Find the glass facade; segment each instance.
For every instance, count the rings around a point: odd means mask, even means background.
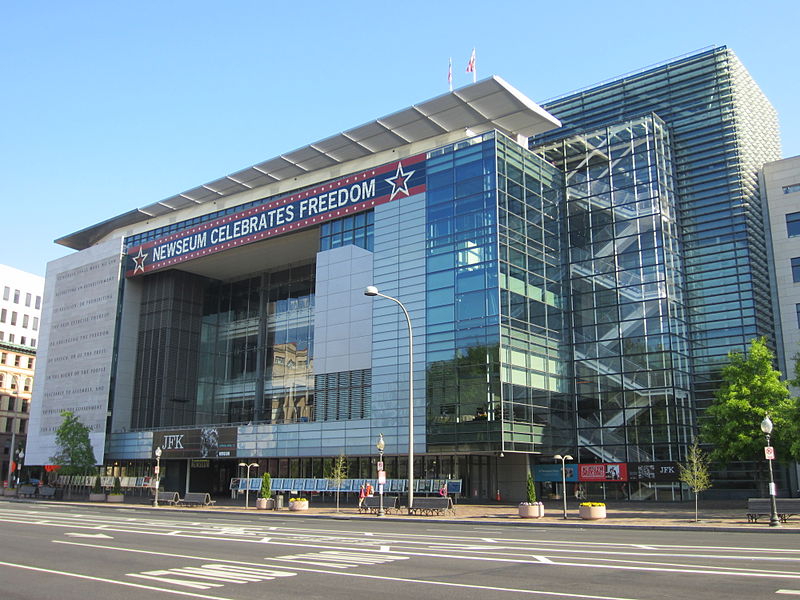
[[[722,46],[542,104],[544,108],[560,119],[564,127],[531,140],[532,149],[654,112],[670,131],[675,193],[685,292],[686,320],[688,324],[690,385],[699,414],[712,400],[719,383],[719,371],[730,351],[744,352],[752,338],[762,336],[773,339],[773,329],[762,206],[757,175],[762,164],[781,156],[776,112],[733,53]],[[714,487],[750,485],[731,469],[728,483],[719,473]],[[638,178],[636,159],[625,168]],[[679,379],[684,368],[672,369]],[[683,387],[677,379],[672,384]]]

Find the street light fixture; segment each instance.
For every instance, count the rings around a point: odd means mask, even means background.
[[[567,519],[567,502],[566,498],[567,494],[566,484],[565,463],[568,460],[573,460],[573,457],[570,455],[555,455],[553,459],[562,461],[561,462],[562,485],[563,511],[563,519]]]
[[[768,463],[769,471],[769,492],[771,509],[769,526],[774,527],[780,527],[780,522],[777,514],[776,501],[776,487],[774,481],[772,462],[774,458],[774,450],[770,445],[770,435],[773,429],[773,424],[767,413],[760,425],[761,430],[765,435],[766,439],[765,454]]]
[[[19,485],[23,461],[24,461],[25,453],[21,447],[17,452],[16,469],[16,478],[17,488]]]
[[[246,511],[249,507],[249,497],[250,481],[249,483],[250,475],[250,469],[254,467],[256,468],[260,465],[257,463],[251,463],[249,464],[242,462],[237,465],[240,467],[246,467],[246,506],[245,504]]]
[[[398,304],[405,316],[407,323],[409,342],[409,394],[408,444],[408,510],[410,515],[413,506],[414,484],[414,409],[413,386],[413,336],[411,319],[407,310],[403,303],[397,299],[383,294],[379,292],[377,287],[373,286],[369,286],[364,289],[364,294],[371,297],[378,296],[392,301]]]
[[[156,465],[155,469],[156,481],[154,503],[154,507],[159,508],[158,495],[160,487],[160,459],[162,455],[162,450],[161,446],[157,446],[154,453],[156,460]]]
[[[384,473],[383,456],[385,445],[383,434],[380,432],[376,447],[379,452],[379,461],[377,466],[378,476],[378,482],[380,501],[379,510],[376,516],[382,517],[385,515],[383,501],[384,485],[381,481],[381,474]]]

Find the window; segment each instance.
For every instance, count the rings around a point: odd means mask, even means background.
[[[791,259],[791,266],[792,276],[793,282],[797,283],[800,282],[800,257],[796,257]]]
[[[800,328],[800,304],[796,304],[796,311],[798,324],[798,328]]]
[[[5,286],[3,292],[3,300],[9,300],[10,296],[10,288],[7,286]]]
[[[12,326],[16,326],[17,322],[17,313],[16,311],[12,311],[11,316],[11,320],[10,322]]]
[[[31,390],[32,383],[32,379],[30,378],[26,378],[24,379],[23,390],[25,392],[30,392]],[[27,400],[23,400],[23,409],[27,408],[26,407]]]
[[[796,184],[792,184],[787,186],[783,186],[783,192],[784,194],[788,194],[796,192],[800,192],[800,183]]]
[[[34,358],[32,357],[28,357],[28,361],[27,368],[29,369],[33,369],[34,367]]]
[[[10,343],[14,343],[15,341],[15,334],[9,334],[9,340],[8,340]]]
[[[796,212],[794,213],[790,213],[786,215],[787,232],[789,237],[793,237],[800,236],[800,212]]]
[[[35,316],[33,318],[33,324],[32,328],[34,331],[38,331],[39,323],[39,318]]]
[[[19,304],[20,300],[20,290],[16,289],[15,291],[14,289],[14,297],[13,301],[15,304]]]
[[[16,367],[20,367],[21,365],[21,358],[22,358],[18,353],[14,358],[14,366]]]
[[[1,354],[0,352],[0,364],[6,364],[7,358],[7,354],[6,352],[2,352]]]
[[[1,323],[5,323],[7,318],[7,309],[3,309],[1,310],[0,311],[0,321]]]
[[[26,293],[25,300],[25,305],[26,307],[30,307],[31,305],[32,296],[30,293]]]
[[[20,344],[24,346],[25,345],[27,344],[27,340],[26,336],[21,336]]]
[[[37,295],[35,299],[35,307],[37,310],[40,309],[41,305],[41,296],[39,296]]]
[[[29,322],[29,315],[25,314],[23,315],[22,326],[24,328],[28,328]]]

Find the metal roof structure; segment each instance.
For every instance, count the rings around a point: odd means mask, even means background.
[[[116,229],[193,206],[202,204],[323,168],[330,167],[396,147],[425,140],[442,134],[469,129],[476,133],[496,129],[509,135],[529,137],[561,126],[561,122],[498,76],[493,76],[287,153],[152,204],[125,213],[56,240],[59,244],[78,250],[88,248]]]

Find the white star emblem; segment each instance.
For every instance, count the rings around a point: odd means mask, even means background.
[[[134,263],[135,263],[134,274],[140,270],[144,273],[145,267],[144,262],[148,254],[143,252],[143,248],[139,247],[139,254],[133,257]]]
[[[390,200],[393,200],[396,194],[403,192],[406,196],[410,196],[410,193],[408,189],[408,181],[415,171],[404,172],[402,164],[398,163],[397,171],[393,177],[385,179],[393,188],[390,196]]]

